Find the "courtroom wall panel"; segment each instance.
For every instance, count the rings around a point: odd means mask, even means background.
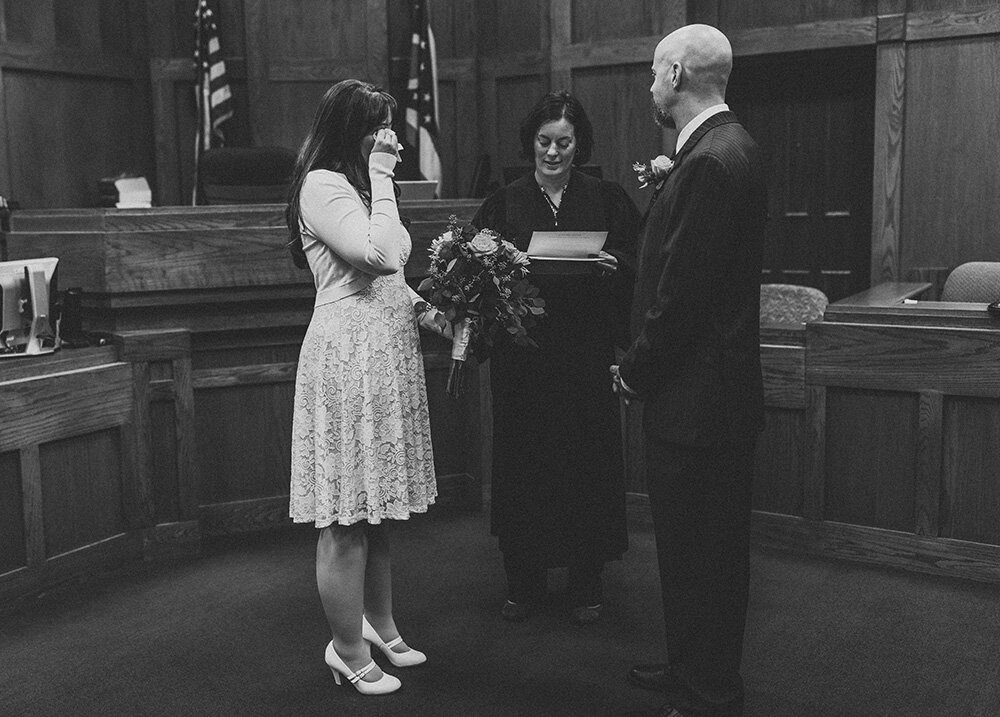
[[[21,479],[19,451],[0,452],[0,574],[26,565],[24,506]]]
[[[478,6],[479,48],[483,55],[492,57],[544,50],[548,45],[549,23],[549,2],[545,0],[483,0]]]
[[[719,25],[724,31],[783,26],[822,21],[854,18],[876,15],[879,0],[809,0],[805,2],[788,2],[784,0],[761,0],[757,2],[746,2],[746,0],[718,0],[718,11]]]
[[[996,140],[1000,124],[1000,77],[995,68],[1000,66],[1000,45],[995,34],[955,39],[928,40],[907,46],[905,130],[902,177],[902,236],[901,263],[904,272],[921,267],[952,267],[969,260],[1000,260],[1000,201],[1000,145]]]
[[[45,478],[42,484],[42,504],[44,508],[45,546],[47,555],[58,555],[120,533],[126,528],[126,522],[122,510],[122,478],[119,436],[115,428],[95,433],[63,439],[42,445],[39,452],[42,474]]]
[[[507,166],[533,166],[533,159],[526,159],[522,156],[519,135],[520,122],[540,98],[549,90],[546,75],[522,75],[519,76],[498,77],[495,82],[495,103],[497,108],[496,129],[498,142],[494,155],[498,160],[498,171]]]
[[[0,193],[18,202],[22,207],[95,206],[98,200],[98,179],[127,172],[152,176],[154,159],[147,71],[146,21],[143,4],[137,0],[80,0],[76,2],[5,2],[0,27],[0,153]]]
[[[872,174],[875,74],[875,57],[872,47],[736,57],[727,100],[761,148],[768,186],[770,220],[765,234],[764,280],[769,283],[805,284],[823,290],[832,302],[868,288],[871,250]]]
[[[634,161],[644,162],[664,152],[663,132],[654,122],[649,90],[650,76],[648,64],[629,64],[614,66],[580,68],[572,72],[572,90],[583,103],[594,126],[594,151],[590,163],[602,166],[604,178],[620,182],[640,210],[644,211],[652,193],[651,188],[640,189],[631,166]],[[668,132],[671,141],[676,141],[674,132]]]
[[[801,410],[775,408],[768,405],[765,412],[765,426],[759,441],[756,456],[752,506],[754,510],[787,515],[803,515],[803,476],[807,473],[808,459],[808,433],[809,427]]]
[[[660,0],[632,0],[625,5],[620,3],[596,2],[589,0],[572,0],[570,4],[572,29],[571,36],[573,43],[582,43],[661,35],[686,22],[684,4],[680,2],[664,2]]]
[[[1000,401],[981,398],[948,397],[943,406],[943,435],[941,522],[941,536],[990,544],[1000,544],[1000,522],[996,519],[1000,511],[1000,446]]]
[[[918,398],[915,394],[829,389],[827,393],[825,506],[823,515],[826,520],[905,531],[912,530],[914,522],[914,484],[917,432]]]

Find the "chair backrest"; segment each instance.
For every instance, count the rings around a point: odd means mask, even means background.
[[[762,324],[769,323],[800,324],[822,318],[828,303],[828,297],[820,290],[812,287],[787,284],[762,284],[760,288],[760,320]]]
[[[293,150],[282,147],[226,147],[208,150],[203,153],[199,165],[199,178],[202,200],[208,204],[235,204],[280,203],[285,202],[297,154]]]
[[[952,270],[945,281],[940,297],[941,301],[962,302],[980,302],[989,303],[1000,300],[1000,262],[988,262],[978,261],[964,263]]]

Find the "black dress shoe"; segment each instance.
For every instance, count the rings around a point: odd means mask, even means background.
[[[578,606],[573,608],[571,612],[571,618],[575,625],[587,625],[595,623],[600,619],[602,608],[601,604],[590,606]]]
[[[676,689],[679,685],[676,679],[672,676],[664,663],[638,664],[629,669],[626,680],[631,684],[647,689],[664,692]]]
[[[665,704],[657,713],[656,717],[686,717],[685,715],[670,704]]]
[[[518,603],[507,600],[502,608],[500,613],[502,618],[509,622],[522,622],[528,617],[530,610],[528,604],[524,602]]]

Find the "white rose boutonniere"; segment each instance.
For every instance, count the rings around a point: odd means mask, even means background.
[[[659,184],[666,176],[673,167],[674,161],[664,155],[660,155],[650,160],[647,164],[637,162],[633,163],[633,169],[637,174],[637,178],[640,183],[640,188],[644,188],[654,183]]]

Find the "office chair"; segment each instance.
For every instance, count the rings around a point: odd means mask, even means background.
[[[293,150],[282,147],[272,146],[268,147],[226,147],[207,150],[202,154],[199,166],[200,195],[204,203],[213,205],[236,204],[284,203],[297,156]]]
[[[821,290],[805,286],[786,284],[762,284],[760,288],[760,323],[800,324],[821,319],[829,302],[827,297]]]
[[[1000,262],[975,261],[961,264],[950,272],[944,284],[940,297],[940,301],[989,303],[1000,300]]]

